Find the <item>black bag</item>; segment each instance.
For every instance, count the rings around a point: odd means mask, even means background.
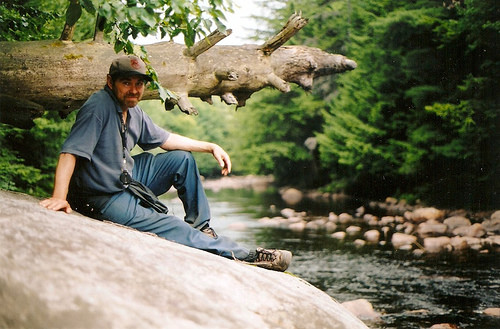
[[[132,180],[128,186],[127,189],[130,193],[136,196],[141,200],[140,203],[142,206],[152,208],[159,213],[163,213],[168,214],[168,209],[149,188],[140,182]]]
[[[85,216],[100,220],[105,219],[100,212],[100,210],[110,199],[113,195],[97,195],[86,197],[77,196],[70,192],[68,196],[68,201],[71,205],[72,209],[80,213]]]

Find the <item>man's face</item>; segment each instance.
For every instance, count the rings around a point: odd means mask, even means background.
[[[145,83],[144,79],[139,76],[121,77],[117,78],[114,80],[108,75],[107,79],[107,83],[108,87],[112,90],[120,105],[122,109],[127,109],[136,106],[141,99],[144,93]]]

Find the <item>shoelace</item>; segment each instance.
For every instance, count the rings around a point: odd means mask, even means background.
[[[214,238],[217,238],[218,236],[213,228],[206,226],[208,227],[203,228],[201,231],[206,234]]]
[[[276,257],[275,253],[271,251],[265,250],[258,250],[257,253],[256,261],[259,262],[272,262]]]

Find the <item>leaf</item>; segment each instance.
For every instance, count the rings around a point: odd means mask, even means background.
[[[125,44],[124,50],[126,52],[124,53],[131,54],[134,52],[134,45],[131,41],[127,41]]]
[[[123,42],[120,40],[116,40],[114,45],[114,49],[115,53],[118,53],[123,50],[124,46],[125,46],[124,42]]]
[[[128,8],[128,15],[130,19],[132,24],[136,25],[144,23],[150,27],[155,27],[157,23],[154,13],[154,12],[149,11],[144,8],[132,7],[133,8]]]

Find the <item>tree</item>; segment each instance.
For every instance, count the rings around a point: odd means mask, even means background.
[[[395,7],[385,6],[385,13],[379,15],[370,10],[371,19],[359,29],[359,33],[351,34],[348,55],[356,58],[361,66],[352,75],[338,77],[339,95],[332,103],[332,111],[325,115],[325,130],[319,137],[321,155],[325,165],[336,169],[332,179],[352,193],[376,197],[368,191],[373,191],[380,196],[391,195],[417,197],[434,204],[473,208],[493,208],[498,202],[498,146],[494,139],[498,139],[499,121],[498,96],[492,92],[498,76],[498,47],[492,38],[500,32],[491,13],[497,12],[498,5],[493,2],[465,1],[463,5],[458,3],[444,7],[433,2],[421,1],[417,3],[402,3]],[[351,10],[355,6],[369,8],[367,4],[351,1]]]
[[[233,157],[235,164],[241,164],[234,169],[240,169],[244,174],[265,175],[273,175],[278,185],[293,185],[305,188],[316,187],[320,185],[317,173],[318,168],[315,159],[314,145],[310,145],[309,141],[314,144],[314,132],[320,129],[322,123],[321,116],[321,110],[325,105],[322,101],[302,92],[299,88],[293,88],[290,92],[282,95],[269,91],[260,93],[245,111],[240,111],[229,134],[230,138],[229,145],[233,151]]]
[[[500,177],[499,164],[499,98],[495,91],[498,78],[499,52],[497,39],[499,34],[498,15],[498,3],[494,1],[370,1],[343,0],[333,1],[315,1],[295,0],[266,2],[273,12],[268,22],[272,29],[287,11],[304,8],[304,15],[310,18],[310,23],[290,42],[316,47],[357,59],[358,68],[350,74],[316,80],[313,94],[324,102],[323,109],[322,128],[316,130],[325,189],[342,190],[356,196],[370,198],[384,198],[389,195],[423,201],[439,205],[485,209],[497,207]],[[287,95],[277,95],[271,104],[277,104]]]
[[[26,19],[27,8],[35,4],[39,6],[37,10],[47,18],[46,22],[33,18],[38,33],[28,36],[32,27],[27,27],[22,37],[14,35],[15,30],[0,23],[0,28],[13,37],[5,37],[0,47],[6,56],[0,57],[0,122],[25,128],[33,127],[33,118],[41,116],[47,110],[59,112],[63,117],[75,109],[94,91],[102,87],[109,60],[117,51],[136,52],[156,69],[150,72],[157,79],[156,88],[161,83],[167,90],[150,91],[145,95],[145,99],[161,97],[166,100],[165,109],[171,109],[176,103],[182,111],[189,113],[198,112],[187,97],[196,96],[211,104],[211,95],[218,95],[226,103],[242,107],[253,92],[269,86],[284,92],[290,91],[290,83],[295,83],[306,89],[310,89],[314,78],[356,68],[355,62],[339,55],[329,54],[318,49],[297,46],[291,47],[282,45],[306,24],[307,20],[299,15],[292,15],[283,29],[263,44],[242,47],[216,46],[217,42],[231,33],[219,24],[223,16],[221,9],[227,9],[222,1],[208,1],[208,11],[197,0],[184,6],[184,1],[99,1],[95,0],[69,1],[65,15],[51,11],[51,5],[43,0],[30,0],[15,6],[5,1],[0,4],[0,9],[10,13],[12,17],[21,12],[17,17],[21,26]],[[157,31],[172,37],[182,33],[189,47],[171,42],[150,46],[147,50],[133,45],[130,38],[152,33]],[[64,18],[65,29],[58,40],[53,40],[56,22],[60,22]],[[30,156],[12,148],[10,159],[24,154],[24,164],[30,163]],[[34,184],[18,171],[18,186]],[[220,29],[209,34],[210,20]],[[70,42],[71,37],[80,40],[93,36],[93,41]],[[12,134],[8,133],[1,143],[10,144]],[[90,22],[96,22],[97,30],[93,33]],[[14,131],[10,126],[3,125],[2,129]],[[52,39],[26,42],[21,40]],[[61,0],[55,0],[52,6],[59,4]],[[198,36],[207,37],[195,42]],[[205,19],[206,12],[211,18]],[[38,129],[38,122],[33,129]]]
[[[189,48],[182,45],[170,42],[156,44],[148,47],[149,57],[148,61],[157,69],[152,74],[175,95],[159,87],[159,96],[166,101],[166,108],[170,109],[176,104],[185,113],[197,113],[191,103],[188,97],[198,97],[210,103],[212,94],[219,96],[228,104],[243,106],[252,93],[268,86],[273,87],[283,92],[290,91],[290,81],[310,90],[314,78],[350,70],[356,67],[356,63],[340,55],[332,55],[315,48],[282,46],[285,42],[306,24],[307,20],[298,15],[292,15],[282,31],[260,46],[215,46],[216,43],[228,35],[216,30],[205,39],[199,41]],[[2,42],[0,45],[9,56],[5,56],[0,59],[0,87],[4,94],[0,96],[0,121],[21,125],[34,116],[40,115],[45,108],[67,113],[77,108],[91,93],[100,87],[102,83],[97,77],[107,70],[108,59],[113,56],[113,49],[108,44],[96,41],[88,43],[74,43],[48,41],[26,42]],[[145,94],[145,98],[158,98],[158,91]],[[23,95],[22,101],[16,97],[19,93]]]

